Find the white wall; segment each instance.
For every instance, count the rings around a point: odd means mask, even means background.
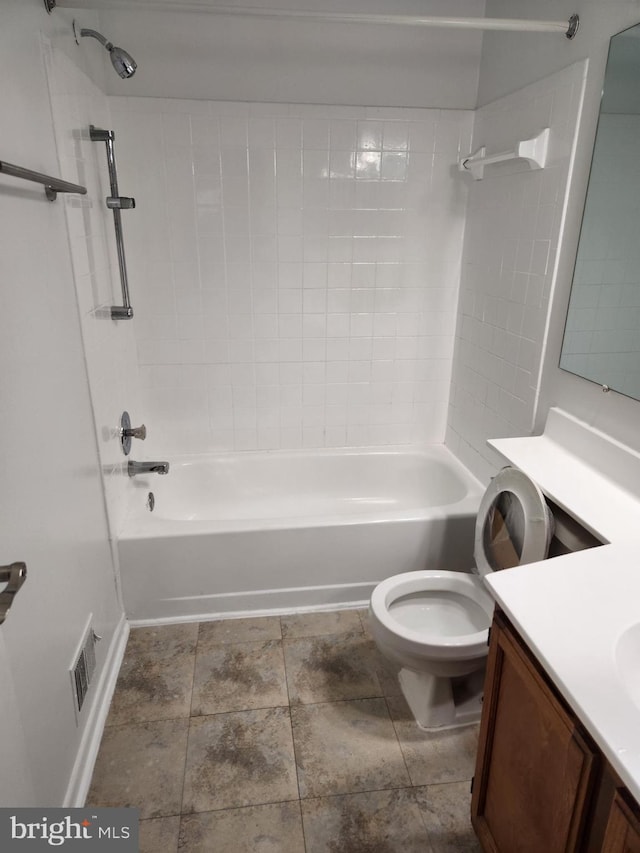
[[[136,305],[135,325],[145,418],[152,431],[144,451],[162,453],[209,449],[252,449],[439,442],[444,438],[467,189],[455,169],[459,153],[469,151],[470,112],[228,103],[130,98],[111,98],[122,182],[139,204],[127,219],[132,287]]]
[[[447,444],[480,479],[488,480],[500,463],[499,456],[486,445],[486,439],[528,434],[533,426],[541,366],[555,278],[555,266],[570,175],[575,134],[582,101],[585,63],[581,62],[480,108],[475,115],[473,150],[485,145],[488,153],[512,150],[520,139],[530,138],[546,127],[550,128],[550,147],[545,169],[533,171],[521,161],[487,167],[483,180],[474,182],[469,189],[461,287]]]
[[[470,31],[437,30],[412,26],[401,27],[290,21],[208,14],[131,11],[100,11],[100,27],[113,42],[123,46],[136,58],[139,67],[134,78],[123,82],[111,73],[106,79],[108,94],[257,102],[305,103],[469,109],[475,106],[482,33]],[[351,0],[347,6],[315,0],[301,0],[284,3],[257,0],[247,5],[348,11],[381,12],[401,14],[483,16],[484,0],[398,0],[391,5],[384,0]],[[82,50],[97,50],[99,45],[86,43]],[[77,18],[82,21],[83,11],[77,10]]]
[[[89,125],[111,129],[112,123],[108,100],[101,86],[92,79],[101,68],[101,54],[89,55],[90,64],[74,41],[69,12],[57,11],[55,39],[45,45],[45,57],[60,170],[71,180],[87,186],[87,196],[68,196],[60,200],[65,209],[86,361],[89,378],[103,482],[112,536],[120,529],[131,486],[118,434],[122,411],[128,410],[134,422],[141,414],[134,328],[132,320],[112,321],[109,306],[123,304],[114,235],[113,216],[106,206],[105,199],[110,193],[105,144],[90,141]],[[125,249],[128,243],[128,210],[122,213]],[[121,195],[128,195],[126,184],[119,183]],[[134,441],[134,454],[142,448]],[[77,66],[84,60],[84,68]]]
[[[63,201],[48,203],[40,186],[0,177],[0,291],[3,305],[0,314],[1,385],[0,452],[2,529],[0,563],[25,560],[30,574],[0,632],[24,732],[22,768],[31,779],[32,798],[27,802],[4,802],[0,805],[60,805],[64,800],[85,727],[76,728],[68,670],[90,613],[99,634],[97,681],[104,672],[107,655],[121,612],[117,598],[100,477],[100,463],[96,443]],[[42,3],[4,0],[0,36],[0,109],[3,119],[1,159],[53,175],[59,173],[41,36],[54,39],[60,23],[48,18]],[[2,760],[0,774],[19,777],[19,772]],[[11,741],[15,734],[5,727],[1,742]]]
[[[619,0],[603,3],[598,0],[540,0],[488,0],[487,16],[509,15],[537,18],[562,18],[574,12],[581,13],[581,25],[578,37],[570,44],[552,37],[508,36],[503,39],[493,34],[485,34],[479,89],[479,102],[483,103],[545,75],[575,59],[588,57],[589,62],[582,116],[579,124],[575,161],[557,263],[556,284],[549,321],[549,332],[544,355],[539,400],[535,415],[535,430],[541,432],[549,406],[558,405],[631,446],[640,449],[640,434],[637,428],[640,411],[640,403],[613,392],[604,395],[599,387],[558,368],[566,313],[587,185],[610,36],[640,21],[640,9],[636,0]]]

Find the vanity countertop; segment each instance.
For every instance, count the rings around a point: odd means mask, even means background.
[[[538,484],[545,494],[575,518],[602,542],[616,542],[640,537],[638,526],[640,519],[640,454],[558,408],[551,408],[543,435],[498,439],[487,442],[511,464],[523,470]]]
[[[639,539],[613,543],[496,573],[484,579],[495,598],[635,798],[640,802],[640,627],[626,634],[626,664],[621,661],[619,640],[633,625],[640,626],[640,532],[638,528]]]

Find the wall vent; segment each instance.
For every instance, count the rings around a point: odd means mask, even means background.
[[[71,667],[70,672],[76,718],[77,722],[89,689],[96,665],[95,643],[100,638],[93,629],[90,619]]]

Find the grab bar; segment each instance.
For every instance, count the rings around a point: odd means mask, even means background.
[[[28,169],[8,163],[5,161],[0,161],[0,172],[18,178],[38,183],[44,185],[46,197],[51,201],[55,201],[57,197],[57,192],[87,194],[86,187],[56,178]]]
[[[92,141],[105,142],[106,146],[111,195],[106,198],[106,205],[113,213],[117,252],[122,291],[123,304],[119,306],[111,306],[111,319],[128,319],[133,317],[133,311],[130,300],[123,236],[121,216],[121,209],[135,209],[135,198],[121,197],[118,192],[117,173],[114,146],[114,131],[101,129],[90,125],[90,137]]]

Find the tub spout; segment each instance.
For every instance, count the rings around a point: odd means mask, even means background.
[[[169,462],[163,462],[154,461],[150,462],[137,462],[129,459],[128,466],[128,473],[130,477],[132,477],[138,474],[151,473],[156,473],[162,475],[168,474],[169,470]]]

